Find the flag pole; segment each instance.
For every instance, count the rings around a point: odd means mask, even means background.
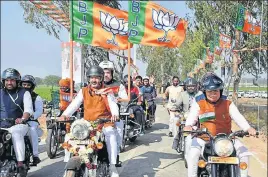
[[[130,69],[131,65],[130,67],[131,63],[131,51],[130,44],[128,41],[128,99],[130,102]]]
[[[73,11],[73,1],[71,0],[70,7],[70,13],[69,11],[70,15],[69,14],[70,18],[70,31],[69,35],[70,43],[69,41],[70,45],[70,64],[69,62],[70,70],[70,81],[71,79],[70,84],[70,101],[72,101],[73,95],[73,89],[74,91],[73,85],[74,87],[73,82],[73,34],[72,36],[73,30],[73,25],[72,21]]]

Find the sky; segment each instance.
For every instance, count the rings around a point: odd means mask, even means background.
[[[61,42],[67,42],[69,38],[67,30],[63,29],[60,36],[61,36],[62,41],[58,40],[53,36],[48,35],[44,29],[36,29],[36,27],[31,24],[25,24],[23,16],[23,9],[19,5],[18,1],[1,1],[1,72],[5,69],[10,67],[15,68],[23,75],[28,74],[34,75],[36,77],[41,77],[43,78],[48,75],[57,75],[61,76]],[[189,10],[190,9],[186,9],[185,2],[181,1],[157,1],[157,3],[170,10],[171,10],[178,15],[184,17]],[[137,65],[139,68],[139,72],[143,77],[146,73],[147,64],[137,60]],[[127,1],[120,1],[123,10],[128,10]]]
[[[30,74],[36,77],[41,77],[43,78],[48,75],[56,75],[61,76],[61,42],[67,42],[69,38],[68,32],[63,27],[60,35],[61,41],[57,39],[53,36],[46,33],[45,29],[36,29],[36,27],[31,24],[25,24],[23,16],[23,10],[18,1],[1,1],[1,71],[9,67],[16,68],[23,75]],[[192,13],[191,9],[188,9],[184,1],[157,1],[158,4],[174,12],[180,17],[185,17],[186,13]],[[147,64],[138,60],[137,65],[139,69],[139,74],[145,77]],[[127,1],[120,1],[123,10],[128,10],[128,5]],[[221,73],[218,69],[217,73]],[[133,49],[132,51],[132,58],[133,56]]]

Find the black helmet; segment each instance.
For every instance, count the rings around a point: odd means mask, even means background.
[[[218,89],[222,91],[223,89],[223,84],[224,86],[222,79],[218,77],[218,76],[213,73],[209,73],[204,76],[203,77],[201,81],[201,83],[202,91],[211,90],[218,90]]]
[[[198,84],[197,80],[191,77],[188,77],[184,82],[186,83],[183,83],[187,86],[192,85],[197,85]]]
[[[21,76],[20,74],[16,69],[12,68],[7,68],[9,69],[4,70],[2,74],[2,78],[1,76],[3,82],[5,81],[3,80],[10,79],[16,79],[14,80],[19,81],[21,80]]]
[[[187,92],[191,94],[196,92],[197,90],[197,88],[198,82],[196,81],[197,80],[191,77],[188,77],[185,81],[185,88]],[[194,89],[187,87],[189,86],[196,87]]]
[[[22,77],[21,82],[21,83],[24,82],[31,83],[32,85],[31,89],[34,89],[36,85],[36,83],[35,78],[31,75],[26,75]]]
[[[89,77],[94,76],[98,76],[102,78],[102,80],[104,76],[104,72],[103,69],[99,66],[94,65],[90,67],[86,73],[86,76]]]

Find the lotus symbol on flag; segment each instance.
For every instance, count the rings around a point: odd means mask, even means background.
[[[154,8],[152,11],[152,16],[154,24],[154,27],[165,32],[164,36],[162,38],[158,38],[159,41],[164,42],[168,42],[171,40],[167,39],[167,37],[168,31],[172,30],[176,30],[178,24],[180,20],[180,18],[174,14],[171,14],[170,16],[169,12],[164,13],[161,9],[158,13]]]
[[[113,34],[113,38],[111,40],[107,40],[108,45],[109,44],[112,44],[118,46],[118,44],[115,40],[115,38],[117,34],[122,35],[127,35],[128,33],[128,22],[124,22],[124,19],[118,19],[114,16],[111,16],[108,12],[107,14],[101,11],[100,12],[100,20],[102,24],[102,28],[103,28],[107,31],[112,33]]]

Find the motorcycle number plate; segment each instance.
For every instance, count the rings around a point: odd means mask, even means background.
[[[209,156],[208,159],[208,163],[212,163],[225,164],[237,164],[239,163],[239,159],[236,157],[217,157]]]

